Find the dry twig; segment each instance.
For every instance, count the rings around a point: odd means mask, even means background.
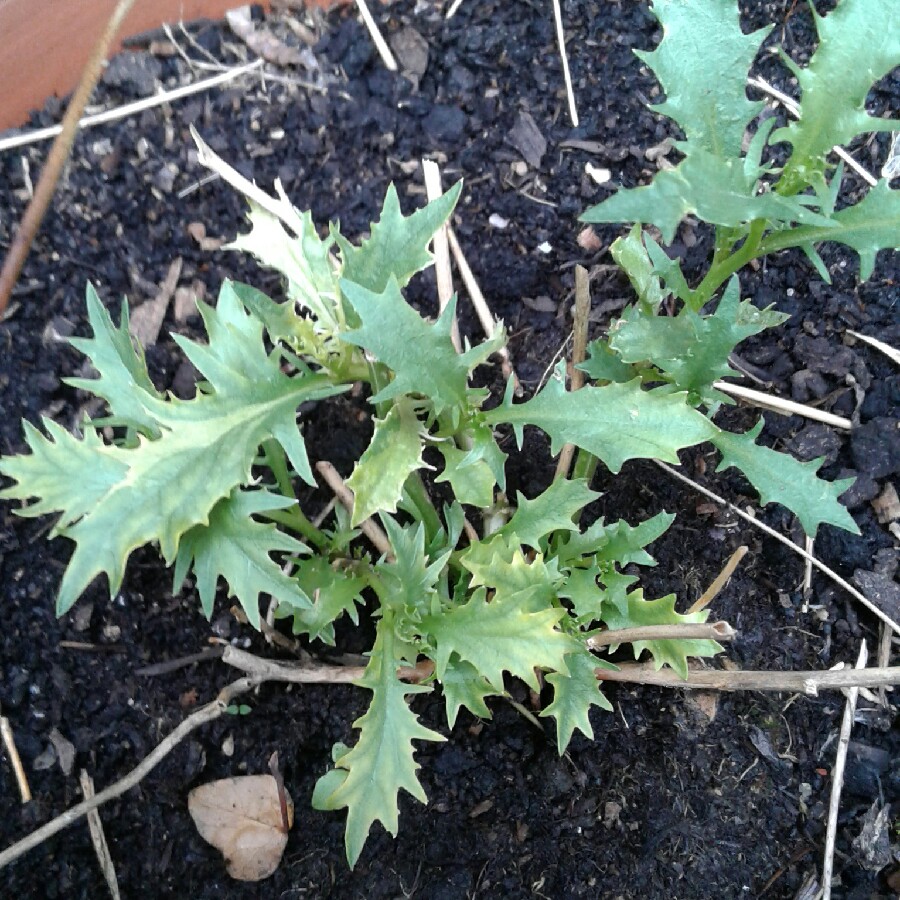
[[[854,331],[848,330],[848,334],[880,351],[898,365],[900,365],[900,351],[890,345],[877,339]]]
[[[305,684],[348,684],[358,681],[365,673],[365,666],[312,664],[304,663],[284,663],[259,657],[231,645],[225,645],[223,653],[223,662],[240,670],[253,677],[268,681]],[[402,680],[418,683],[429,677],[433,671],[433,664],[426,660],[413,667],[398,667],[397,676]]]
[[[704,592],[688,610],[688,614],[693,614],[707,607],[726,585],[740,562],[749,550],[743,545],[735,550],[719,574]]]
[[[0,715],[0,737],[9,757],[19,791],[22,805],[29,803],[32,798],[30,788],[24,768],[14,740],[14,736],[10,722],[5,716]]]
[[[393,54],[382,36],[369,10],[365,0],[356,0],[357,7],[374,43],[377,50],[386,68],[391,71],[398,71],[398,66]]]
[[[497,323],[492,314],[485,298],[466,259],[458,240],[452,228],[448,226],[447,232],[454,259],[486,336],[491,337],[496,329]],[[513,378],[517,396],[521,396],[521,388],[512,366],[508,348],[504,346],[496,352],[501,357],[501,368],[506,380]]]
[[[354,494],[346,485],[333,465],[326,461],[321,461],[316,464],[316,469],[322,476],[337,498],[348,512],[352,513],[354,501]],[[370,518],[360,523],[360,528],[379,552],[385,555],[387,559],[392,560],[394,556],[392,548],[386,534],[376,522]]]
[[[737,633],[727,621],[719,621],[714,623],[696,623],[665,625],[643,626],[622,629],[608,630],[594,635],[587,640],[587,647],[592,650],[613,645],[655,640],[683,640],[696,639],[720,641],[732,641]]]
[[[453,298],[453,287],[448,236],[448,224],[446,223],[434,234],[433,245],[439,308],[442,314]],[[432,160],[422,159],[422,167],[428,202],[432,202],[440,197],[443,192],[441,174],[438,164]],[[454,314],[451,330],[451,339],[456,353],[461,353],[462,349],[457,319]]]
[[[801,693],[816,697],[820,691],[853,688],[867,688],[900,684],[900,667],[816,671],[704,670],[690,670],[687,680],[682,680],[676,672],[667,668],[656,671],[651,664],[633,664],[621,663],[618,670],[596,669],[598,680],[649,685],[672,688],[727,691],[759,691]]]
[[[265,61],[258,59],[251,63],[233,68],[213,77],[205,79],[168,91],[164,91],[149,97],[82,118],[76,123],[79,130],[93,126],[112,122],[161,105],[214,88],[262,67]],[[11,136],[0,141],[0,152],[50,139],[59,135],[64,127],[64,123]],[[309,85],[312,90],[323,90]]]
[[[564,77],[565,87],[571,121],[574,128],[579,127],[579,122],[565,44],[565,38],[562,19],[560,0],[553,0],[553,7],[556,30]]]
[[[785,416],[798,415],[827,424],[833,427],[848,430],[852,430],[852,423],[849,419],[802,404],[776,397],[766,393],[721,381],[716,381],[713,385],[716,389],[749,402],[757,406]]]
[[[859,685],[854,685],[849,690],[843,715],[832,775],[832,788],[829,805],[829,812],[827,825],[822,878],[822,900],[830,900],[832,880],[834,851],[841,794],[850,736],[859,692]],[[858,673],[866,667],[868,653],[866,642],[862,641],[856,667],[849,674]]]
[[[93,846],[113,900],[119,900],[120,893],[115,869],[103,829],[99,814],[95,808],[87,814],[89,830]],[[95,791],[93,781],[87,771],[83,769],[80,772],[80,782],[85,800],[89,800],[95,796]]]
[[[573,349],[568,368],[569,372],[570,389],[573,393],[584,385],[585,373],[577,367],[585,360],[588,335],[589,319],[591,303],[589,273],[583,266],[575,266],[575,309],[573,321]],[[561,450],[556,469],[555,479],[567,477],[575,450],[574,443],[565,443]]]

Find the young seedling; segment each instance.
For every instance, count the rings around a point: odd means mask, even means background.
[[[803,463],[755,444],[755,436],[722,431],[709,416],[726,399],[711,384],[730,373],[726,358],[736,343],[783,318],[740,300],[737,280],[730,280],[713,315],[701,311],[716,290],[755,253],[836,237],[857,248],[869,269],[876,249],[890,243],[876,209],[896,209],[896,194],[880,187],[849,214],[834,211],[833,188],[811,153],[864,126],[851,108],[842,132],[816,118],[818,84],[835,73],[830,37],[812,59],[811,115],[782,133],[804,157],[784,168],[782,189],[759,194],[756,185],[773,174],[761,161],[766,127],[741,157],[743,128],[758,112],[738,84],[737,61],[746,69],[762,38],[741,35],[732,3],[657,2],[667,35],[651,59],[669,95],[665,107],[686,130],[685,163],[650,186],[621,194],[587,215],[593,220],[630,219],[655,224],[668,239],[689,210],[719,226],[713,273],[694,290],[655,242],[635,231],[615,248],[639,295],[608,342],[595,342],[584,368],[596,383],[567,392],[561,369],[537,395],[517,403],[512,379],[501,403],[489,408],[487,391],[469,386],[470,373],[506,344],[503,330],[458,354],[451,339],[455,297],[432,323],[406,302],[402,289],[431,262],[428,243],[453,212],[461,185],[405,218],[392,186],[370,237],[355,245],[333,225],[322,239],[309,213],[296,211],[277,182],[275,198],[248,183],[198,139],[201,159],[249,198],[251,230],[231,244],[284,275],[285,297],[280,303],[245,284],[224,282],[215,308],[199,304],[209,342],[175,339],[202,376],[196,399],[184,401],[158,394],[129,335],[127,304],[116,327],[92,288],[87,289],[91,337],[72,341],[90,359],[98,377],[68,382],[107,401],[109,418],[85,423],[80,437],[45,419],[43,432],[25,423],[29,454],[0,460],[0,471],[14,482],[2,496],[32,502],[21,515],[59,514],[54,531],[77,545],[59,587],[57,611],[64,614],[96,576],[106,574],[111,592],[119,590],[131,552],[153,542],[174,570],[176,590],[193,570],[203,611],[211,615],[220,577],[258,628],[261,594],[269,595],[297,635],[332,645],[337,620],[370,601],[377,631],[360,684],[372,696],[352,747],[339,743],[312,797],[316,808],[346,811],[346,851],[354,864],[375,821],[396,835],[400,789],[425,802],[413,742],[445,740],[420,722],[408,700],[441,684],[449,728],[463,708],[489,718],[488,697],[503,694],[508,675],[539,689],[541,671],[554,696],[542,715],[554,718],[560,754],[577,729],[591,738],[590,708],[610,709],[595,672],[616,667],[590,649],[612,652],[623,642],[686,678],[689,658],[717,654],[721,645],[709,638],[639,638],[632,628],[704,623],[709,611],[676,612],[674,595],[647,599],[628,565],[654,565],[646,549],[675,518],[665,512],[639,524],[597,521],[583,529],[577,524],[594,498],[589,477],[600,463],[615,476],[629,459],[647,458],[678,464],[678,450],[709,441],[750,479],[765,502],[777,500],[795,513],[809,535],[823,522],[855,531],[855,523],[836,499],[848,482],[829,484],[815,477],[820,463]],[[296,482],[316,483],[296,416],[301,403],[325,400],[362,382],[375,414],[374,435],[344,485],[323,460],[316,468],[344,498],[320,527],[297,502]],[[494,429],[511,428],[521,442],[526,425],[545,431],[554,453],[569,443],[579,452],[571,478],[564,467],[543,493],[506,502],[505,459]],[[840,8],[870,10],[879,39],[890,32],[877,3],[846,0]],[[437,503],[421,476],[434,462],[445,503]],[[710,44],[710,52],[684,62],[687,34]],[[657,316],[662,301],[674,294],[685,306],[674,320]],[[426,680],[407,684],[397,672],[418,665]],[[858,36],[857,13],[844,13],[846,37]],[[836,95],[851,107],[857,96],[842,83]],[[111,424],[117,437],[109,442],[100,430]]]

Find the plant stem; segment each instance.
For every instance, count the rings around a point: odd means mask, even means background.
[[[426,541],[430,542],[437,534],[442,526],[439,515],[432,501],[418,472],[414,472],[408,477],[404,486],[420,517],[425,527]]]
[[[589,488],[599,463],[598,458],[584,449],[579,448],[575,461],[572,478],[577,479],[585,479]]]
[[[573,352],[568,366],[569,372],[570,389],[573,393],[584,385],[585,373],[577,367],[585,360],[588,339],[589,317],[591,304],[589,274],[583,266],[575,266],[575,309],[573,321]],[[575,450],[574,444],[566,443],[562,449],[557,464],[554,480],[569,477],[569,470]]]
[[[285,510],[270,510],[266,514],[269,518],[295,530],[321,550],[326,547],[328,542],[324,534],[309,521],[297,503]],[[283,495],[296,501],[285,454],[280,445],[272,439],[268,439],[263,445],[266,462],[273,474]]]
[[[694,311],[698,311],[708,302],[718,289],[727,279],[750,261],[760,255],[760,246],[765,228],[765,220],[757,219],[751,223],[748,235],[740,248],[730,255],[718,261],[714,258],[713,264],[701,282],[693,292],[690,298],[690,306]]]

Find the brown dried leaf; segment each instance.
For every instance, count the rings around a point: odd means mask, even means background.
[[[871,505],[877,516],[879,523],[884,524],[900,519],[900,498],[895,487],[891,482],[887,482],[880,495],[871,501]]]
[[[276,781],[270,774],[223,779],[203,785],[190,792],[188,799],[188,809],[202,838],[222,852],[229,876],[241,881],[259,881],[272,875],[280,863],[288,838],[283,822],[282,811]],[[284,794],[287,806],[288,829],[293,823],[293,803],[286,790]]]
[[[182,267],[182,258],[178,257],[171,263],[166,277],[159,287],[159,291],[153,299],[146,301],[132,311],[129,326],[129,331],[142,347],[146,348],[154,345],[158,337],[170,301],[175,291]]]

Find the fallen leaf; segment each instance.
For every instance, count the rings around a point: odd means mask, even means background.
[[[900,518],[900,498],[895,487],[891,482],[887,482],[880,495],[871,501],[871,505],[876,514],[878,520],[880,524],[887,524]]]
[[[189,793],[188,809],[202,838],[222,852],[229,876],[244,881],[259,881],[272,875],[280,863],[288,838],[283,820],[281,804],[275,778],[268,774],[228,778],[202,785]],[[293,802],[285,790],[288,829],[293,823]]]
[[[164,319],[170,301],[175,291],[182,267],[182,258],[178,257],[171,263],[166,277],[160,285],[159,291],[153,299],[146,301],[132,311],[129,327],[129,331],[142,347],[146,348],[155,344]]]

